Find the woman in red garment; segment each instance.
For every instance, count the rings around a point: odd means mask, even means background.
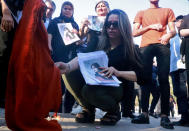
[[[26,131],[62,131],[61,127],[56,120],[49,121],[45,119],[51,109],[57,111],[59,107],[61,99],[60,74],[57,68],[55,68],[54,64],[50,56],[50,52],[48,48],[48,42],[47,33],[43,24],[42,19],[43,14],[45,11],[45,5],[42,0],[25,0],[22,18],[17,28],[14,39],[12,52],[10,60],[9,67],[7,82],[6,100],[5,111],[7,126],[12,130],[17,131],[21,130]]]

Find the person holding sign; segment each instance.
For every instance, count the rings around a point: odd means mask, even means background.
[[[73,15],[74,11],[74,7],[72,3],[68,1],[66,1],[62,4],[60,16],[55,18],[51,21],[47,30],[48,31],[49,47],[50,48],[53,61],[56,62],[58,61],[67,62],[73,58],[76,57],[76,51],[77,45],[74,43],[68,45],[67,46],[63,40],[61,32],[65,32],[64,31],[65,26],[60,24],[63,24],[70,24],[71,28],[73,28],[72,32],[78,32],[79,30],[78,24],[74,21]],[[65,109],[64,112],[70,112],[75,101],[74,99],[69,92],[66,92],[66,96],[65,98],[66,102],[64,104]],[[61,78],[62,82],[61,83],[63,92],[65,90],[65,86],[63,81]],[[60,29],[59,26],[59,24],[60,25]],[[69,99],[68,101],[66,100]]]
[[[76,115],[76,121],[82,123],[89,123],[94,122],[95,118],[95,108],[99,108],[107,112],[104,116],[100,121],[101,124],[106,125],[114,125],[121,119],[121,115],[119,103],[123,97],[124,92],[123,91],[127,86],[130,81],[136,81],[140,84],[143,84],[143,75],[144,77],[143,67],[138,49],[136,47],[133,42],[131,27],[127,14],[123,11],[118,9],[114,9],[107,14],[101,35],[98,43],[89,43],[97,46],[91,50],[86,51],[88,52],[98,50],[102,50],[106,52],[109,60],[108,68],[102,67],[100,68],[102,69],[101,73],[105,73],[105,76],[111,78],[112,75],[115,75],[122,83],[117,87],[112,86],[94,85],[87,85],[84,83],[82,85],[82,77],[77,76],[77,79],[72,79],[72,83],[78,83],[79,80],[80,85],[75,86],[71,86],[69,90],[73,94],[77,101],[81,104],[83,108],[82,112]],[[77,57],[68,63],[58,62],[54,64],[60,69],[62,74],[69,74],[78,69],[79,68],[78,61]]]
[[[48,32],[49,43],[50,47],[49,47],[53,54],[53,59],[56,63],[56,61],[61,61],[65,62],[69,61],[72,57],[68,55],[76,49],[76,45],[74,43],[70,45],[66,46],[65,43],[62,38],[60,32],[61,32],[58,27],[58,24],[63,23],[71,23],[72,26],[74,30],[74,32],[80,31],[79,30],[78,24],[74,21],[73,15],[74,11],[74,7],[72,3],[68,1],[67,1],[62,4],[62,6],[60,16],[55,18],[51,21],[47,30]]]
[[[84,19],[82,22],[81,27],[79,31],[79,33],[81,40],[76,43],[82,46],[79,46],[78,52],[85,52],[85,51],[87,47],[88,45],[90,49],[90,43],[94,41],[98,41],[98,37],[101,33],[101,31],[93,29],[92,27],[93,27],[92,25],[96,23],[98,19],[102,18],[104,22],[106,16],[110,10],[109,4],[108,2],[104,0],[99,0],[101,1],[98,1],[95,7],[95,10],[97,14],[97,16],[89,16],[89,18],[88,19]],[[99,26],[98,28],[100,28]],[[101,28],[100,30],[102,30]]]
[[[78,47],[76,51],[77,52],[86,52],[86,50],[92,50],[97,47],[95,46],[98,44],[89,44],[92,43],[97,43],[98,39],[98,38],[101,33],[100,31],[97,31],[89,29],[89,20],[87,19],[88,20],[83,20],[82,24],[79,31],[79,35],[81,40],[77,42]],[[72,89],[73,88],[77,88],[79,84],[80,85],[83,85],[85,83],[81,75],[80,71],[77,70],[69,74],[66,74],[66,78],[68,82]],[[97,14],[97,18],[98,16],[102,17],[106,17],[110,9],[109,7],[109,3],[107,1],[101,0],[100,1],[99,0],[95,6],[95,10]],[[71,82],[74,81],[76,82]]]

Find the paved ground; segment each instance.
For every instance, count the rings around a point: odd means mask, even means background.
[[[75,122],[74,120],[74,116],[69,114],[62,114],[62,120],[58,122],[61,124],[63,131],[170,131],[167,129],[165,129],[159,126],[160,119],[150,118],[150,123],[152,124],[140,124],[142,125],[135,124],[131,124],[130,119],[128,118],[122,118],[120,122],[115,126],[101,126],[99,123],[99,119],[97,118],[95,123],[93,124],[80,124]],[[9,130],[6,126],[4,116],[4,110],[0,108],[0,131],[9,131]],[[188,127],[175,127],[174,131],[188,131],[189,129]],[[170,119],[173,121],[174,121],[180,118],[173,118],[175,119]]]

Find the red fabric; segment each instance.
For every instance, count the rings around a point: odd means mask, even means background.
[[[25,0],[25,3],[23,11],[23,15],[19,25],[18,25],[14,40],[12,52],[10,61],[9,66],[7,85],[6,101],[6,105],[5,112],[7,125],[11,130],[18,131],[61,131],[61,127],[56,120],[48,121],[45,119],[48,115],[49,111],[52,110],[57,111],[59,107],[61,100],[60,74],[58,69],[55,67],[53,62],[50,56],[50,52],[48,48],[48,41],[47,32],[42,22],[42,17],[45,10],[45,5],[42,0]]]

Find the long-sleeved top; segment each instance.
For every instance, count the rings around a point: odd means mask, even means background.
[[[144,79],[143,79],[144,74],[145,74],[143,69],[141,65],[141,67],[136,64],[131,62],[128,58],[129,58],[129,56],[125,57],[124,52],[124,48],[122,42],[121,44],[112,50],[108,51],[107,53],[109,61],[108,65],[109,67],[111,66],[120,71],[134,71],[136,73],[137,79],[137,83],[140,85],[144,84]],[[88,47],[86,52],[88,52],[95,51],[97,47],[97,43],[95,43],[99,41],[95,38],[95,40],[94,38]],[[122,84],[127,85],[129,81],[125,79],[121,78],[117,78],[121,81],[122,81]],[[135,49],[137,50],[137,46]],[[139,53],[139,49],[137,52]],[[141,64],[142,66],[142,63]]]
[[[77,45],[74,43],[70,45],[65,45],[58,28],[58,23],[71,23],[73,28],[77,30],[78,32],[79,28],[78,25],[74,20],[73,18],[67,18],[59,16],[59,17],[53,19],[50,23],[47,30],[49,35],[50,33],[52,36],[51,44],[52,46],[53,52],[52,57],[54,61],[55,62],[60,61],[64,62],[68,62],[70,60],[77,55],[76,54]]]

